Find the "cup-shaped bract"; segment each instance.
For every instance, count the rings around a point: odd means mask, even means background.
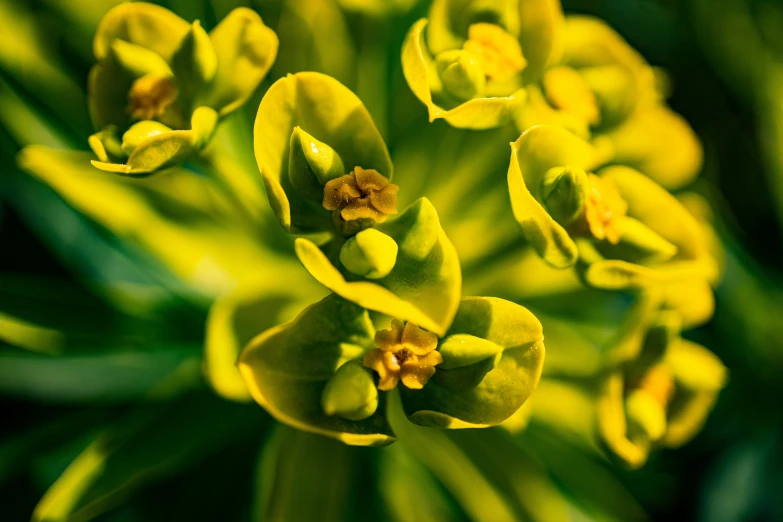
[[[714,282],[717,277],[717,265],[711,254],[704,229],[676,198],[648,177],[629,167],[618,166],[600,167],[608,158],[600,144],[592,144],[561,127],[544,125],[527,130],[512,146],[508,183],[513,212],[526,238],[538,254],[552,266],[564,268],[578,264],[582,277],[592,286],[609,289],[642,288],[650,286],[691,284],[695,281]]]
[[[441,226],[435,209],[427,199],[421,198],[394,219],[373,229],[368,229],[358,234],[376,231],[390,238],[398,247],[393,268],[385,276],[368,278],[355,273],[336,258],[333,262],[326,253],[341,248],[334,244],[342,239],[335,239],[320,247],[308,239],[300,238],[296,240],[296,252],[301,262],[314,278],[333,292],[368,309],[402,320],[410,321],[438,335],[443,335],[451,323],[459,305],[461,294],[461,271],[457,254]],[[351,249],[347,241],[342,248]],[[348,241],[358,241],[358,235]]]
[[[677,447],[691,439],[701,428],[727,378],[727,370],[714,354],[705,348],[680,337],[681,320],[679,314],[661,307],[662,302],[654,296],[646,295],[637,302],[617,339],[605,354],[605,372],[597,405],[597,427],[602,442],[610,452],[626,465],[633,468],[643,466],[651,450],[657,447]]]
[[[403,71],[409,86],[418,99],[427,106],[430,121],[443,118],[451,125],[458,128],[485,129],[501,126],[511,121],[526,99],[524,85],[538,78],[546,66],[556,60],[561,49],[563,14],[558,0],[529,0],[518,2],[475,0],[434,0],[428,18],[417,21],[408,32],[402,50]]]
[[[99,25],[93,45],[97,62],[91,70],[88,83],[90,115],[98,132],[91,137],[90,144],[100,161],[92,162],[96,167],[107,171],[133,175],[150,173],[184,161],[200,151],[209,141],[219,119],[242,105],[256,89],[274,61],[277,51],[277,37],[253,10],[242,8],[235,9],[208,34],[197,21],[189,24],[165,8],[142,2],[122,4],[110,10]],[[155,131],[145,139],[141,132],[126,133],[138,125]]]
[[[306,72],[290,75],[275,82],[261,101],[255,123],[254,134],[256,159],[264,181],[271,206],[282,226],[290,232],[334,231],[333,212],[324,207],[323,193],[335,167],[342,165],[345,171],[340,175],[347,175],[358,167],[365,171],[374,170],[388,181],[392,179],[392,164],[384,141],[363,104],[349,89],[333,78],[319,73]],[[292,146],[301,147],[303,143],[310,147],[310,151],[291,150]],[[320,199],[314,196],[320,185],[322,195]],[[320,171],[308,178],[313,169]],[[312,153],[313,143],[319,152]]]
[[[432,380],[420,390],[400,389],[403,409],[410,420],[416,424],[444,428],[486,427],[499,424],[516,412],[533,392],[540,378],[544,362],[544,336],[541,324],[535,316],[522,306],[501,299],[485,297],[467,297],[462,299],[455,319],[439,346],[443,361],[438,367]]]
[[[239,362],[240,371],[253,398],[279,421],[300,429],[332,437],[354,445],[383,445],[396,440],[385,418],[383,402],[375,408],[353,407],[347,415],[355,420],[338,415],[347,411],[346,401],[339,397],[345,390],[337,389],[346,383],[334,382],[336,372],[345,373],[339,380],[355,381],[357,377],[351,368],[340,370],[343,366],[363,357],[365,352],[373,348],[374,328],[366,310],[335,295],[331,295],[323,300],[305,309],[292,322],[272,328],[260,334],[247,345],[240,355]],[[372,398],[361,388],[362,403],[373,402]],[[354,368],[364,373],[364,368]]]

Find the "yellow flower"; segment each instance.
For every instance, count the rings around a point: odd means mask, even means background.
[[[617,219],[627,214],[627,204],[621,196],[615,184],[611,181],[592,174],[588,174],[588,188],[583,215],[575,224],[573,232],[577,233],[588,233],[597,239],[601,240],[605,239],[611,243],[616,244],[620,239],[620,230],[617,224]]]
[[[471,25],[468,30],[468,39],[463,45],[463,49],[475,55],[483,67],[484,73],[489,79],[506,80],[512,77],[524,69],[528,62],[524,57],[518,40],[498,25],[487,23],[477,23]]]
[[[353,172],[327,182],[324,189],[323,208],[333,211],[336,223],[341,230],[346,231],[346,223],[353,221],[370,224],[385,222],[387,214],[397,214],[396,202],[399,186],[389,183],[388,179],[375,170],[362,168],[357,165]]]
[[[129,105],[128,110],[132,120],[152,120],[161,118],[178,98],[178,90],[172,77],[153,74],[148,74],[135,80],[129,93]]]
[[[364,359],[364,365],[378,373],[379,377],[378,389],[388,391],[394,388],[400,380],[407,387],[413,389],[421,389],[435,373],[435,366],[443,362],[441,354],[435,350],[437,346],[437,336],[420,328],[413,323],[409,322],[405,324],[398,320],[392,320],[391,330],[379,330],[375,336],[375,342],[378,347],[367,353]]]

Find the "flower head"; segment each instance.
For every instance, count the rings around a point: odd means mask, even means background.
[[[368,227],[385,221],[388,214],[397,214],[396,200],[399,189],[397,185],[389,183],[388,179],[375,170],[362,168],[358,166],[351,173],[327,182],[324,188],[323,205],[325,209],[333,211],[334,222],[342,232],[349,234]]]
[[[379,377],[378,389],[386,391],[393,389],[400,380],[407,387],[413,389],[421,389],[435,373],[435,366],[442,363],[443,359],[440,353],[436,351],[437,343],[437,336],[420,328],[413,323],[393,320],[389,330],[379,330],[375,336],[375,342],[378,347],[367,353],[364,359],[364,365],[378,373]]]

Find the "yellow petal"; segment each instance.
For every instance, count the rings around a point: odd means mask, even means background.
[[[402,333],[404,328],[401,321],[394,319],[391,324],[391,329],[387,330],[384,329],[376,331],[375,338],[375,343],[381,350],[390,351],[395,351],[401,344]]]
[[[407,348],[416,355],[423,356],[433,351],[437,346],[437,336],[420,328],[412,322],[408,322],[403,330],[401,339],[402,345]]]
[[[338,178],[328,181],[325,186],[324,191],[323,207],[328,210],[334,210],[339,209],[342,205],[362,196],[358,188],[354,176],[347,174]]]
[[[356,184],[361,191],[366,193],[371,190],[375,190],[380,191],[389,184],[389,180],[374,169],[363,169],[357,166],[354,170],[353,175],[355,176]]]
[[[373,207],[384,214],[397,214],[397,195],[399,190],[399,186],[394,184],[389,184],[379,192],[371,192],[370,197],[370,201]]]

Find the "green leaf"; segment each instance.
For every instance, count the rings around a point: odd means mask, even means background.
[[[255,156],[263,177],[270,203],[282,226],[292,232],[333,229],[331,213],[323,208],[321,204],[309,201],[292,186],[289,179],[289,143],[295,127],[299,127],[315,138],[329,145],[341,158],[347,171],[359,166],[366,169],[375,169],[392,181],[392,164],[384,141],[363,104],[350,90],[335,80],[323,74],[306,72],[288,76],[275,82],[261,101],[254,127]]]
[[[100,62],[106,59],[109,55],[112,44],[118,39],[147,49],[160,55],[166,62],[170,62],[181,41],[189,31],[190,25],[172,12],[157,5],[141,2],[120,4],[109,11],[102,20],[96,32],[93,44],[93,48],[96,59]]]
[[[151,391],[167,377],[179,370],[189,372],[197,361],[197,350],[191,349],[169,349],[149,351],[120,351],[94,355],[86,354],[59,356],[41,355],[22,352],[0,353],[0,391],[4,394],[58,404],[119,403],[145,400]],[[196,382],[196,378],[190,378],[191,384]]]
[[[461,291],[461,273],[456,252],[440,226],[436,211],[428,200],[422,197],[392,221],[381,225],[376,228],[392,238],[398,246],[397,262],[387,276],[369,281],[348,281],[315,244],[302,238],[296,240],[296,251],[301,262],[314,278],[332,291],[364,308],[382,313],[401,320],[410,321],[441,336],[446,332],[458,308]]]
[[[429,470],[452,495],[471,519],[480,522],[508,522],[519,520],[507,499],[495,487],[475,462],[444,432],[414,425],[406,418],[398,393],[392,392],[389,397],[389,420],[403,447]]]
[[[553,126],[541,126],[533,128],[522,134],[512,146],[511,160],[508,172],[508,185],[513,213],[521,227],[526,238],[543,259],[556,268],[565,268],[574,264],[577,258],[577,247],[565,229],[550,216],[542,204],[541,191],[547,173],[554,167],[568,167],[586,170],[596,161],[597,152],[590,144],[562,128]]]
[[[607,135],[612,141],[615,152],[615,162],[635,168],[647,175],[667,189],[673,190],[685,187],[693,182],[700,172],[703,162],[703,150],[697,136],[684,118],[667,107],[659,104],[651,107],[635,111],[624,124]]]
[[[291,279],[287,278],[289,285],[285,289],[263,284],[244,284],[217,299],[211,307],[207,319],[204,352],[204,371],[208,382],[217,393],[227,399],[242,402],[250,401],[251,398],[237,366],[237,362],[240,352],[257,334],[291,318],[290,310],[300,310],[305,304],[324,297],[325,293],[319,285],[311,284],[311,278],[299,277],[293,285]]]
[[[640,221],[631,217],[623,216],[616,221],[617,227],[620,233],[620,238],[618,244],[613,244],[607,241],[600,242],[597,247],[604,257],[612,259],[621,259],[629,262],[643,264],[654,264],[666,262],[673,258],[677,253],[677,247],[662,237]]]
[[[47,491],[36,507],[32,517],[33,522],[49,522],[90,520],[109,510],[142,486],[187,468],[230,442],[235,443],[237,434],[257,435],[259,420],[245,408],[202,394],[191,394],[164,405],[148,406],[134,410],[98,436],[68,467],[62,475]]]
[[[377,446],[394,442],[394,435],[386,424],[384,404],[380,406],[373,416],[360,421],[352,421],[328,415],[321,408],[321,398],[326,384],[338,368],[347,361],[361,358],[366,350],[373,346],[374,329],[366,310],[335,295],[332,295],[306,309],[291,322],[265,331],[252,340],[240,355],[239,368],[252,397],[278,420],[293,427],[338,439],[348,444]]]
[[[503,347],[504,351],[493,369],[489,371],[477,387],[461,391],[447,389],[432,381],[420,390],[401,389],[400,392],[406,415],[416,424],[446,428],[484,427],[498,424],[518,410],[534,390],[541,375],[544,359],[543,331],[540,322],[526,308],[498,298],[470,297],[463,299],[453,323],[446,335],[466,334],[481,338]]]
[[[339,522],[345,520],[352,507],[351,503],[357,493],[354,489],[356,449],[329,438],[311,434],[282,425],[276,425],[269,438],[265,443],[259,459],[253,520],[260,522],[279,522],[316,520],[326,522]]]
[[[237,222],[235,211],[211,180],[183,169],[171,169],[166,175],[132,179],[124,176],[109,176],[89,165],[90,153],[48,149],[43,147],[32,146],[23,150],[17,158],[22,168],[34,177],[44,182],[72,207],[113,235],[115,240],[134,250],[139,259],[155,262],[152,266],[163,267],[189,286],[188,298],[213,298],[239,283],[263,279],[283,287],[287,278],[296,278],[301,271],[290,264],[290,260],[279,257],[268,250],[268,245]],[[268,272],[259,273],[258,266],[268,266]],[[181,292],[187,288],[174,288]]]
[[[428,107],[429,120],[444,119],[454,127],[478,130],[499,127],[511,121],[514,112],[525,102],[525,89],[520,89],[508,96],[476,98],[467,101],[449,110],[444,109],[433,102],[431,85],[439,83],[436,67],[424,41],[424,30],[427,24],[427,19],[421,19],[412,26],[406,37],[402,51],[403,72],[409,86],[418,99]]]
[[[560,59],[563,49],[565,32],[565,24],[560,0],[527,0],[519,2],[519,39],[523,53],[528,63],[522,75],[527,83],[539,80],[546,67],[555,63]]]
[[[275,60],[278,48],[278,39],[275,33],[264,24],[260,16],[254,11],[248,8],[237,8],[232,11],[210,32],[209,37],[217,59],[217,69],[208,92],[203,100],[198,100],[198,104],[210,106],[224,116],[242,106],[255,91],[268,72]]]
[[[391,522],[418,522],[422,520],[434,520],[446,522],[460,520],[456,507],[451,504],[445,492],[432,473],[401,444],[395,444],[382,449],[379,453],[379,462],[377,480],[385,486],[379,488],[379,493]]]

